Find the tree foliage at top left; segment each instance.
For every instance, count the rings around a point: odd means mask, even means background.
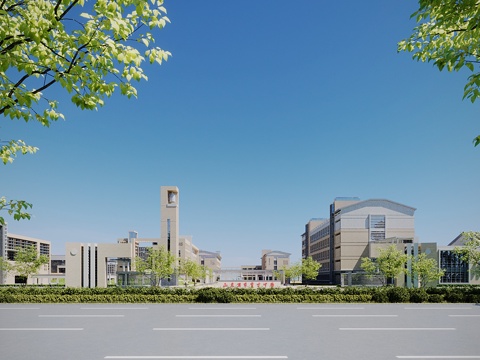
[[[162,28],[169,22],[162,0],[98,0],[91,2],[84,0],[0,0],[0,114],[13,119],[36,120],[46,126],[64,116],[57,111],[57,100],[46,97],[44,91],[54,84],[58,84],[68,92],[73,103],[82,109],[94,109],[104,104],[105,97],[111,96],[117,86],[126,97],[136,96],[137,92],[131,81],[147,80],[141,65],[146,59],[151,63],[161,63],[169,57],[170,53],[154,46],[154,38],[152,31],[156,28]]]
[[[0,114],[7,118],[39,121],[43,126],[49,126],[52,122],[65,117],[57,110],[58,102],[55,96],[47,96],[46,90],[58,83],[68,94],[74,104],[81,109],[93,110],[104,105],[105,98],[111,96],[118,87],[121,94],[129,98],[138,94],[133,81],[148,80],[141,67],[145,62],[162,64],[172,54],[155,46],[154,30],[163,28],[169,21],[162,0],[0,0]],[[33,153],[37,151],[36,147],[27,145],[24,141],[0,137],[0,158],[3,164],[11,163],[18,153]],[[31,217],[23,210],[32,205],[23,201],[8,200],[2,196],[0,210],[7,210],[17,220]],[[0,215],[0,223],[5,223],[4,218]]]

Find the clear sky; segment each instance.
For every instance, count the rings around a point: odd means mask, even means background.
[[[37,154],[19,157],[13,164],[1,167],[0,193],[12,199],[25,199],[34,204],[32,220],[19,222],[7,217],[10,232],[52,241],[53,254],[65,254],[64,242],[113,242],[135,229],[141,237],[160,237],[160,185],[177,185],[180,191],[180,233],[193,236],[194,243],[202,249],[222,252],[224,267],[259,263],[262,248],[290,252],[294,261],[301,257],[301,235],[308,219],[328,216],[329,205],[335,197],[386,198],[415,208],[416,234],[420,241],[446,245],[462,231],[480,231],[480,148],[473,148],[472,139],[480,133],[480,105],[461,100],[468,72],[448,73],[411,59],[410,54],[396,52],[396,43],[409,36],[414,25],[409,16],[417,7],[416,1],[394,0],[303,1],[269,0],[224,1],[167,0],[165,4],[171,24],[157,34],[157,45],[173,53],[172,59],[160,66],[146,66],[149,81],[138,85],[139,99],[129,100],[116,94],[99,111],[82,111],[72,106],[60,88],[49,89],[48,98],[58,98],[66,119],[44,129],[40,124],[0,119],[0,139],[23,139],[41,149]]]

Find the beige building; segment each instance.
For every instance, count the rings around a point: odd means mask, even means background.
[[[398,238],[406,242],[414,242],[415,235],[414,220],[414,213],[416,209],[387,199],[373,199],[361,201],[357,198],[336,198],[330,206],[330,219],[312,219],[305,227],[305,231],[302,235],[302,254],[303,258],[310,256],[322,265],[317,280],[320,283],[341,284],[342,274],[362,271],[360,267],[362,257],[369,257],[369,245],[383,241],[388,238]]]
[[[200,260],[200,264],[203,266],[216,272],[221,270],[221,262],[222,258],[220,252],[212,252],[204,250],[199,250],[199,254],[198,255]]]
[[[66,243],[66,285],[74,287],[106,287],[109,281],[114,281],[119,273],[135,272],[135,257],[147,257],[148,248],[163,247],[177,258],[177,266],[183,260],[191,260],[200,264],[202,260],[201,251],[192,241],[192,236],[179,236],[179,189],[174,186],[162,186],[160,198],[161,213],[160,224],[160,238],[139,238],[137,231],[130,231],[128,238],[118,239],[117,243]],[[203,260],[208,259],[206,266],[211,263],[216,268],[220,269],[221,263],[221,257],[218,253],[213,257],[204,256]],[[163,285],[177,285],[178,279],[174,273],[170,278],[162,280]],[[111,272],[116,268],[117,275]],[[208,281],[213,281],[213,277]]]
[[[266,250],[262,250],[262,270],[269,270],[273,271],[276,270],[280,270],[285,267],[290,267],[290,253],[279,251]]]
[[[11,263],[14,263],[15,254],[19,248],[24,248],[32,246],[36,248],[38,255],[46,255],[49,259],[49,263],[42,266],[41,267],[38,272],[38,276],[29,277],[27,280],[27,284],[48,284],[49,280],[48,276],[50,271],[51,247],[50,241],[29,237],[21,235],[13,234],[7,232],[7,224],[3,225],[0,224],[0,255],[6,260]],[[0,270],[0,284],[10,284],[25,283],[25,279],[12,272],[8,272]]]

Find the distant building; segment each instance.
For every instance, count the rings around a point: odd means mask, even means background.
[[[262,267],[261,265],[262,270],[271,270],[273,271],[280,270],[285,267],[288,268],[290,265],[290,253],[279,251],[266,250],[262,250]]]
[[[65,274],[66,270],[65,259],[65,255],[51,255],[50,268],[50,273],[53,274]]]
[[[290,267],[290,253],[279,251],[274,251],[265,249],[262,250],[261,263],[260,265],[242,265],[240,273],[239,278],[245,281],[271,281],[275,279],[274,271],[280,271],[284,267]]]
[[[217,271],[221,270],[221,262],[222,258],[220,252],[212,252],[204,250],[199,250],[198,257],[199,255],[200,263],[201,265],[213,270],[213,271]]]

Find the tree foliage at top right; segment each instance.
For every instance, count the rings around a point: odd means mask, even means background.
[[[418,25],[414,28],[412,35],[408,38],[398,43],[398,51],[405,51],[413,53],[413,59],[424,62],[432,62],[440,71],[445,68],[449,71],[458,71],[464,67],[471,71],[464,89],[463,99],[468,98],[472,103],[480,97],[480,73],[479,69],[480,53],[480,0],[419,0],[419,9],[411,16],[416,20]],[[474,139],[475,146],[480,145],[480,135]]]

